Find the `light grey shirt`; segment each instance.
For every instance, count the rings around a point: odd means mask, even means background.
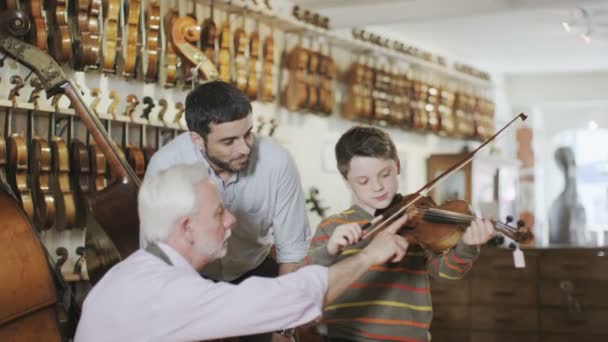
[[[148,166],[146,176],[179,164],[190,164],[201,162],[207,167],[212,181],[222,196],[225,207],[235,215],[237,222],[228,241],[228,249],[225,257],[205,267],[202,273],[211,279],[227,281],[233,280],[260,265],[267,256],[273,243],[276,245],[277,259],[279,263],[299,262],[306,256],[311,232],[306,210],[305,201],[298,171],[288,151],[270,139],[256,136],[254,140],[250,162],[248,169],[233,175],[225,184],[210,166],[199,149],[191,142],[190,133],[186,132],[178,136],[155,153]],[[140,233],[140,246],[144,246]]]

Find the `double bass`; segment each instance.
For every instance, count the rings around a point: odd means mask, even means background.
[[[62,335],[56,310],[57,294],[48,257],[30,219],[18,202],[10,188],[3,179],[0,179],[0,246],[0,257],[3,261],[0,273],[2,280],[0,284],[0,341],[32,341],[36,340],[61,341]],[[25,35],[29,26],[27,19],[23,13],[9,9],[0,15],[0,46],[13,46],[13,51],[18,52],[21,57],[26,53],[22,47],[35,48],[7,35],[10,28],[15,35]],[[47,60],[57,65],[50,56],[45,53]]]

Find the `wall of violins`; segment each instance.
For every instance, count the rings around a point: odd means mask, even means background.
[[[434,151],[455,152],[472,141],[484,139],[494,131],[493,86],[486,75],[468,67],[455,69],[447,66],[445,60],[363,30],[333,31],[330,19],[296,6],[287,1],[234,1],[72,0],[32,1],[5,1],[4,9],[19,8],[30,18],[31,28],[24,40],[50,53],[80,88],[83,96],[100,119],[138,176],[143,178],[147,163],[155,150],[186,129],[183,102],[188,90],[197,84],[215,78],[233,83],[252,99],[257,133],[273,137],[290,150],[301,172],[308,199],[320,217],[329,207],[338,210],[350,204],[350,196],[344,192],[333,162],[333,144],[343,131],[357,122],[380,125],[388,129],[407,159],[402,161],[402,173],[410,175],[403,186],[412,187],[425,177],[425,157]],[[116,262],[111,243],[87,213],[84,197],[89,193],[102,190],[111,179],[103,158],[64,96],[46,97],[35,75],[9,58],[3,58],[0,67],[0,106],[5,146],[0,145],[0,167],[39,231],[48,250],[67,281],[86,280],[90,271]],[[319,218],[310,218],[314,227]]]

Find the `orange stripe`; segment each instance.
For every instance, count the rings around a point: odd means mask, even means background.
[[[427,340],[421,340],[404,337],[399,336],[395,336],[376,334],[369,333],[364,331],[360,331],[360,334],[369,338],[376,339],[392,341],[409,342],[424,342]]]
[[[370,270],[382,272],[400,272],[417,275],[427,275],[429,271],[425,270],[417,270],[409,269],[401,267],[391,267],[391,268],[380,266],[371,266]]]
[[[317,243],[323,241],[325,241],[329,239],[329,236],[325,235],[321,235],[321,236],[314,237],[311,241],[311,243]]]
[[[331,324],[349,322],[355,322],[376,324],[391,325],[396,325],[411,326],[426,329],[430,328],[430,324],[426,323],[422,323],[413,321],[400,320],[386,319],[374,318],[360,317],[362,318],[329,319],[321,321],[327,324]]]
[[[317,226],[323,228],[333,223],[340,225],[348,223],[356,223],[362,225],[369,222],[369,221],[364,219],[362,220],[354,221],[350,221],[338,218],[331,218],[321,223]]]
[[[450,262],[449,258],[446,258],[445,261],[445,265],[449,268],[458,272],[463,273],[464,271],[464,270],[460,268],[455,265],[454,265]]]
[[[427,293],[431,290],[429,288],[425,288],[413,287],[405,285],[392,283],[354,283],[349,287],[354,289],[382,287],[383,288],[395,288],[411,292]]]
[[[449,255],[456,263],[463,264],[468,264],[471,262],[461,259],[454,254],[455,253],[450,253]]]

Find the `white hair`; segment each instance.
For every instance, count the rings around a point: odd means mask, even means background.
[[[148,243],[167,240],[177,220],[191,215],[196,212],[199,198],[197,191],[199,184],[208,179],[208,170],[201,162],[195,164],[180,164],[151,175],[145,177],[138,194],[138,210],[140,225],[140,232],[144,241]]]

